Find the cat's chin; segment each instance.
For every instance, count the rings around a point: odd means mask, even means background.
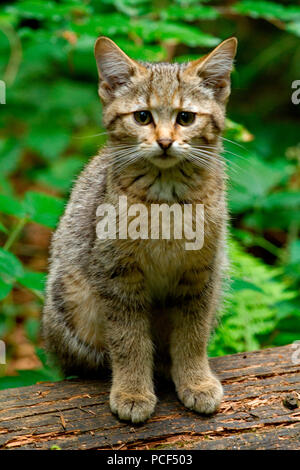
[[[179,160],[177,157],[171,156],[167,156],[163,155],[165,156],[152,157],[151,159],[151,163],[155,166],[161,169],[167,169],[173,167],[178,164]]]

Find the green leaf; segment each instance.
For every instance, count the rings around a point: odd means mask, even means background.
[[[11,291],[13,287],[13,283],[11,282],[7,282],[1,279],[1,276],[0,278],[0,300],[3,300]]]
[[[17,278],[18,283],[30,289],[35,290],[42,292],[44,291],[45,287],[46,278],[46,274],[44,273],[27,270],[24,273],[22,277]]]
[[[292,242],[289,247],[290,252],[289,261],[292,264],[300,264],[300,239],[297,239]]]
[[[246,128],[246,127],[239,123],[234,122],[230,119],[226,118],[226,137],[230,137],[229,138],[237,141],[238,142],[248,142],[253,141],[254,137]]]
[[[286,29],[289,32],[297,36],[298,37],[300,37],[300,20],[298,21],[292,22],[287,24]]]
[[[299,329],[298,331],[282,332],[279,333],[275,338],[273,344],[275,346],[280,346],[288,344],[291,344],[296,341],[299,341]]]
[[[6,214],[15,216],[19,218],[22,218],[26,216],[26,211],[22,203],[20,202],[16,199],[10,196],[0,194],[0,212]]]
[[[5,377],[0,377],[0,390],[4,390],[10,388],[15,388],[33,384],[34,382],[35,381],[27,383],[22,377],[18,376],[3,376]]]
[[[288,230],[291,224],[300,223],[300,211],[297,210],[293,211],[281,210],[277,209],[276,211],[260,211],[258,210],[251,213],[245,215],[243,221],[246,227],[258,230],[268,229],[272,229],[279,230],[277,229]]]
[[[269,191],[285,177],[282,169],[271,166],[261,160],[255,155],[249,152],[244,152],[242,148],[238,150],[235,147],[232,154],[230,150],[225,155],[229,162],[229,167],[231,180],[231,184],[229,188],[229,202],[231,210],[235,213],[245,211],[254,207],[263,207],[265,198]],[[231,148],[226,142],[226,149]],[[237,152],[241,155],[236,156]],[[235,166],[232,166],[231,161]]]
[[[25,323],[25,330],[28,338],[32,343],[36,344],[38,340],[40,328],[40,323],[38,319],[34,318],[28,318]]]
[[[53,2],[43,2],[43,3],[36,1],[20,1],[15,5],[13,5],[6,7],[6,11],[12,13],[17,14],[26,18],[32,18],[40,20],[51,17],[54,10],[54,6]]]
[[[157,21],[153,21],[146,19],[141,19],[132,23],[132,29],[138,36],[143,37],[144,41],[150,42],[158,40],[177,44],[181,43],[186,44],[192,47],[201,46],[214,47],[220,42],[220,39],[203,32],[198,28],[192,26],[188,26],[180,23]]]
[[[62,153],[67,147],[69,144],[71,135],[69,131],[50,124],[41,123],[33,126],[26,140],[26,144],[33,150],[37,152],[47,160],[53,160],[59,158]]]
[[[234,5],[232,9],[237,12],[244,15],[248,15],[254,18],[264,18],[270,20],[279,19],[277,20],[287,21],[295,19],[300,19],[300,6],[287,5],[287,6],[272,2],[266,1],[243,1]]]
[[[10,181],[7,177],[5,177],[0,174],[0,193],[11,197],[14,197],[14,190],[12,185]]]
[[[44,349],[39,347],[36,347],[35,350],[36,354],[38,357],[44,368],[47,368],[48,366],[48,360],[47,355]]]
[[[51,379],[57,381],[62,379],[61,372],[50,364],[49,363],[48,357],[44,349],[40,348],[41,347],[36,347],[35,350],[36,353],[43,366],[43,370],[48,374]]]
[[[281,319],[289,317],[294,316],[300,317],[300,299],[296,297],[296,299],[285,301],[279,302],[276,304],[276,308],[277,306],[279,312],[278,319],[281,320]],[[299,326],[300,328],[300,323]]]
[[[120,38],[117,42],[119,47],[123,50],[131,57],[136,60],[155,61],[162,61],[166,59],[166,53],[165,49],[162,45],[144,44],[138,45],[129,40],[124,38]]]
[[[95,87],[91,84],[84,84],[84,86],[80,83],[64,80],[58,80],[48,92],[48,99],[45,110],[55,113],[62,112],[65,119],[65,113],[70,111],[71,115],[77,112],[77,108],[86,109],[90,110],[90,106],[98,101],[97,93]],[[56,132],[63,133],[70,135],[68,130],[58,128],[58,126],[51,126],[50,133],[52,134]],[[92,49],[92,43],[89,48]]]
[[[35,181],[39,182],[48,186],[56,188],[63,192],[67,192],[70,188],[75,178],[84,165],[85,161],[84,159],[77,157],[71,157],[66,159],[66,158],[53,163],[54,164],[45,169],[32,172],[32,176]]]
[[[38,1],[20,0],[16,4],[6,7],[6,11],[10,13],[16,14],[22,17],[26,18],[30,18],[38,20],[51,20],[57,23],[57,22],[61,20],[67,15],[72,13],[72,10],[76,9],[77,14],[83,15],[89,12],[89,7],[82,2],[78,3],[74,3],[73,1],[67,2],[61,2],[64,4],[59,4],[53,1],[43,1],[45,2]]]
[[[5,308],[8,305],[3,303],[2,311],[2,315],[0,315],[0,338],[3,338],[12,331],[16,326],[15,318],[11,317],[13,316],[6,315]]]
[[[42,193],[28,191],[25,195],[24,203],[30,215],[31,220],[35,222],[46,226],[51,228],[55,228],[64,209],[64,200],[59,198]]]
[[[8,231],[6,227],[0,222],[0,231],[6,234],[8,233]]]
[[[24,270],[22,264],[18,258],[12,253],[7,251],[2,248],[0,248],[0,273],[4,274],[8,276],[13,279],[16,279],[22,277],[24,273]]]
[[[259,259],[243,251],[236,242],[229,242],[231,266],[231,276],[234,280],[233,286],[238,281],[243,281],[236,284],[239,289],[228,289],[223,308],[221,321],[216,333],[210,344],[210,354],[214,355],[229,354],[235,352],[256,349],[261,347],[261,336],[265,335],[265,343],[268,344],[269,337],[273,343],[272,334],[276,328],[280,318],[281,306],[283,302],[294,301],[297,293],[288,289],[289,285],[280,278],[282,271],[271,267],[265,264]],[[250,285],[244,285],[245,279]],[[253,289],[253,285],[262,289]]]
[[[173,4],[168,7],[162,11],[160,15],[162,19],[167,20],[184,20],[188,21],[209,20],[213,20],[219,17],[220,15],[219,13],[214,7],[201,5],[195,5],[187,6],[183,8],[179,5]]]
[[[56,381],[61,379],[55,378],[47,371],[43,369],[37,369],[35,370],[19,370],[17,376],[12,376],[0,377],[0,389],[15,388],[19,387],[32,385],[38,382],[47,381]]]
[[[15,139],[7,139],[5,140],[0,140],[0,173],[4,176],[10,174],[17,169],[18,165],[20,161],[21,153],[21,148]]]
[[[289,192],[287,191],[281,191],[267,195],[262,204],[262,207],[267,210],[271,210],[279,208],[288,210],[295,209],[300,209],[300,191]]]
[[[126,35],[130,32],[131,28],[131,22],[130,18],[120,13],[115,12],[113,13],[103,13],[100,15],[94,15],[90,16],[83,21],[79,22],[72,23],[72,30],[80,34],[86,34],[96,36],[100,34],[110,36],[122,35]]]
[[[245,289],[252,290],[254,291],[263,293],[263,290],[259,287],[253,283],[245,280],[243,279],[233,279],[233,281],[231,284],[231,286],[234,291],[245,290]]]
[[[149,4],[148,0],[105,0],[107,4],[108,3],[114,7],[121,12],[124,13],[129,16],[139,16],[141,15],[149,12],[149,5],[151,9],[151,7]]]

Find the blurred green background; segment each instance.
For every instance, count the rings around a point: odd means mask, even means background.
[[[59,380],[58,372],[47,365],[39,336],[39,320],[42,307],[49,241],[69,194],[73,181],[84,165],[105,141],[101,119],[101,107],[97,94],[97,74],[93,54],[94,41],[98,35],[108,35],[133,58],[154,61],[183,61],[196,58],[208,52],[222,40],[233,35],[238,36],[239,46],[235,69],[232,76],[233,90],[229,105],[224,155],[227,161],[231,225],[230,229],[231,287],[226,293],[220,323],[211,341],[209,355],[220,355],[290,343],[300,339],[300,105],[292,104],[292,82],[300,79],[300,2],[177,0],[173,1],[123,0],[18,1],[2,3],[0,9],[0,79],[6,83],[6,103],[0,106],[0,337],[6,343],[7,363],[0,366],[0,388],[25,385],[48,379]]]

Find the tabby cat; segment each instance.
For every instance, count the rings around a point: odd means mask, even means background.
[[[227,217],[224,164],[221,155],[226,103],[230,93],[230,76],[237,45],[235,37],[225,40],[208,55],[188,63],[157,63],[139,62],[130,58],[109,38],[99,37],[94,48],[99,75],[99,93],[103,106],[103,120],[108,136],[107,145],[88,164],[74,185],[69,202],[52,241],[50,271],[42,323],[42,331],[47,350],[58,360],[65,374],[99,374],[107,367],[112,369],[112,385],[110,395],[110,409],[121,419],[139,422],[148,419],[155,409],[156,399],[153,382],[154,371],[170,374],[181,402],[188,408],[204,414],[213,413],[219,406],[223,393],[221,384],[210,369],[206,350],[209,337],[220,302],[223,280],[226,275],[226,231]],[[141,204],[146,207],[156,204],[204,204],[204,244],[200,250],[187,250],[183,239],[102,238],[97,237],[97,207],[107,203],[116,208],[117,220],[123,217],[118,210],[119,196],[126,196],[128,205]]]

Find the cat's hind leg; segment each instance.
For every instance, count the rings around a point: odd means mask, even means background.
[[[83,276],[79,271],[70,273],[57,269],[51,272],[47,287],[46,303],[44,308],[42,320],[42,334],[45,344],[46,350],[60,367],[65,375],[74,375],[87,376],[99,374],[99,369],[107,366],[108,360],[107,349],[105,343],[105,327],[104,320],[101,310],[101,303]]]

